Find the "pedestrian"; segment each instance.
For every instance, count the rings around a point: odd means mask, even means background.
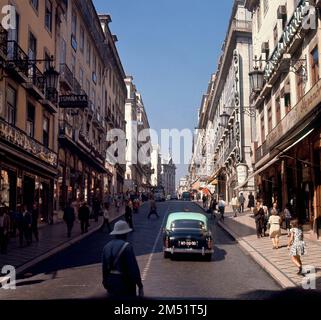
[[[132,230],[125,221],[119,221],[115,224],[114,229],[111,233],[115,238],[108,243],[103,249],[102,262],[103,284],[104,287],[112,298],[133,298],[137,297],[137,286],[138,288],[138,293],[139,297],[144,297],[144,291],[139,268],[132,245],[127,240],[127,236]]]
[[[20,247],[24,246],[23,245],[23,239],[25,239],[28,246],[31,244],[32,232],[32,215],[29,211],[27,205],[24,205],[21,214],[19,218],[19,227],[18,225],[19,233],[19,237]]]
[[[248,197],[248,207],[251,211],[252,214],[255,206],[255,199],[253,194],[252,193],[251,191]]]
[[[222,198],[221,196],[218,204],[218,208],[220,215],[220,220],[223,221],[224,221],[224,216],[226,203],[225,202],[223,199],[223,197]]]
[[[284,214],[283,214],[285,222],[285,226],[287,233],[288,237],[290,237],[290,223],[292,219],[292,215],[290,209],[290,204],[287,204],[284,210]]]
[[[129,200],[126,205],[125,210],[125,219],[128,224],[132,230],[133,228],[133,205],[132,200]]]
[[[279,215],[279,211],[277,202],[274,202],[270,211],[270,215],[276,214],[274,215]]]
[[[240,209],[240,213],[244,213],[244,210],[245,198],[243,194],[244,193],[241,193],[238,200]]]
[[[273,209],[272,214],[269,218],[268,222],[269,228],[269,233],[271,240],[272,238],[273,249],[279,249],[279,238],[281,235],[281,220],[280,216],[277,215],[275,209],[274,211]]]
[[[203,204],[203,208],[206,209],[207,207],[207,197],[204,193],[202,199]]]
[[[63,219],[65,222],[67,226],[67,237],[70,238],[74,223],[76,215],[75,214],[75,210],[71,202],[70,201],[64,210],[64,214]]]
[[[234,215],[234,217],[237,217],[237,215],[239,207],[239,201],[236,195],[232,198],[231,204]]]
[[[268,222],[270,215],[269,216],[269,211],[267,206],[263,204],[263,206],[262,207],[264,212],[263,223],[263,236],[265,237],[266,235]],[[261,202],[263,203],[263,201]]]
[[[36,203],[34,203],[31,214],[32,216],[32,221],[31,234],[32,232],[31,239],[32,240],[32,234],[33,236],[34,235],[36,242],[39,242],[38,222],[39,215],[39,211],[38,207]]]
[[[105,233],[106,225],[109,233],[111,232],[110,221],[110,217],[109,208],[108,204],[105,204],[103,210],[103,220],[104,218],[102,228],[101,230]]]
[[[157,210],[157,206],[155,201],[153,197],[151,197],[149,205],[150,206],[149,210],[148,219],[150,219],[152,215],[156,215],[157,218],[159,218],[159,216]]]
[[[261,201],[257,201],[256,206],[253,211],[254,213],[255,220],[256,226],[257,237],[260,238],[262,237],[263,222],[264,216],[264,212],[263,207],[261,203]]]
[[[81,234],[87,233],[88,231],[90,214],[90,210],[86,202],[84,202],[82,206],[79,209],[78,219],[80,220],[81,226]]]
[[[7,248],[9,240],[10,226],[10,218],[7,207],[3,207],[1,208],[0,209],[0,253],[2,254],[6,254],[7,252]]]
[[[302,270],[302,265],[301,256],[305,255],[305,246],[303,232],[302,228],[297,219],[291,221],[290,237],[288,243],[288,248],[290,251],[290,255],[292,259],[292,261],[299,269],[297,274],[299,275],[303,275]]]
[[[93,215],[95,222],[98,222],[98,218],[101,210],[101,204],[98,198],[96,196],[93,202]]]

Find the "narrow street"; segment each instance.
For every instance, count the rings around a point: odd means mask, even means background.
[[[280,288],[268,274],[264,271],[249,257],[242,250],[223,230],[212,221],[212,229],[215,240],[215,253],[211,262],[206,262],[193,258],[186,257],[173,260],[164,260],[162,250],[162,227],[168,213],[188,209],[195,212],[203,212],[196,204],[188,202],[171,201],[163,203],[158,203],[158,208],[161,218],[147,220],[148,209],[145,204],[134,218],[135,232],[130,235],[130,240],[133,244],[138,260],[144,284],[146,297],[152,299],[261,299],[265,299]],[[105,297],[105,292],[101,284],[101,255],[103,247],[109,241],[109,236],[105,233],[98,231],[89,237],[33,267],[25,272],[23,277],[17,280],[17,290],[0,292],[0,299],[17,299],[21,300],[38,299],[100,299]]]

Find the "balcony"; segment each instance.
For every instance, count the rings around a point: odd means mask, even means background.
[[[66,137],[72,140],[74,139],[74,133],[72,125],[67,122],[68,121],[62,120],[64,121],[60,121],[59,126],[59,132],[60,138],[64,138]]]
[[[243,32],[247,32],[251,33],[252,31],[252,21],[244,20],[233,19],[232,26],[232,31]]]
[[[29,58],[27,54],[23,51],[16,41],[7,41],[6,52],[7,61],[6,70],[10,76],[20,83],[27,82],[28,82],[29,72]],[[5,50],[4,47],[3,50]]]
[[[266,140],[262,145],[255,150],[255,161],[256,163],[260,161],[268,152]]]
[[[37,67],[35,64],[31,64],[33,65],[29,65],[28,80],[26,84],[26,87],[29,92],[37,99],[44,99],[45,97],[45,78],[43,74]]]
[[[7,58],[7,49],[8,33],[2,26],[2,24],[0,24],[0,56],[1,60],[6,60]]]
[[[74,79],[72,71],[69,68],[66,64],[61,64],[60,67],[60,83],[66,91],[72,91],[73,89],[73,83]]]

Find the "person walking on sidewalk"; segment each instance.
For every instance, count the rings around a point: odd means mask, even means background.
[[[127,240],[128,234],[133,231],[125,221],[118,221],[115,225],[111,235],[116,237],[112,240],[103,248],[102,263],[103,285],[111,298],[137,298],[137,286],[139,298],[144,296],[143,286],[139,268],[135,254],[132,245]]]
[[[68,238],[70,238],[74,223],[75,219],[75,211],[74,207],[73,207],[71,202],[70,201],[64,210],[64,214],[63,219],[65,222],[67,226],[67,234]]]
[[[290,237],[290,224],[292,217],[290,209],[290,204],[287,204],[284,210],[283,216],[284,216],[285,223],[285,227],[287,232],[288,237]]]
[[[157,218],[159,218],[159,216],[157,210],[157,206],[155,201],[153,197],[151,197],[150,202],[150,208],[148,216],[148,219],[150,219],[152,215],[156,215]]]
[[[272,239],[273,249],[279,249],[279,238],[281,235],[281,218],[276,213],[276,211],[273,211],[271,216],[269,217],[268,224],[270,228],[269,231],[270,238]]]
[[[203,206],[204,209],[208,208],[207,207],[207,196],[204,194],[202,198]]]
[[[38,207],[36,203],[34,203],[33,208],[31,213],[32,217],[32,221],[31,232],[32,232],[31,239],[32,241],[32,235],[34,235],[36,242],[39,242],[39,236],[38,225],[39,211]]]
[[[234,217],[237,217],[237,215],[239,208],[239,201],[237,196],[235,195],[232,199],[231,204],[234,215]]]
[[[248,197],[248,207],[251,211],[252,214],[255,206],[255,199],[253,194],[252,193],[251,191]]]
[[[95,222],[98,222],[98,218],[101,210],[101,204],[98,198],[99,197],[95,197],[94,201],[93,202],[93,215]]]
[[[225,200],[224,202],[223,197],[220,197],[219,203],[218,204],[218,208],[220,215],[220,220],[224,222],[225,207],[226,205]]]
[[[81,226],[81,234],[87,233],[88,231],[90,214],[90,210],[86,202],[84,202],[82,206],[81,206],[79,210],[78,219],[80,220]]]
[[[266,236],[267,228],[268,223],[270,215],[269,216],[269,211],[267,206],[263,204],[263,206],[262,207],[264,212],[263,225],[263,234],[264,238]],[[261,202],[263,203],[263,201]]]
[[[132,200],[129,200],[126,205],[125,210],[125,219],[128,224],[132,230],[133,228],[133,205]]]
[[[263,207],[260,201],[257,201],[256,206],[254,209],[254,214],[256,226],[257,237],[260,238],[262,237],[263,223],[264,223],[263,218],[264,220],[264,212]]]
[[[23,210],[21,218],[21,226],[19,229],[19,234],[20,244],[21,248],[23,244],[23,238],[25,238],[28,247],[31,244],[32,240],[32,215],[28,209],[27,205],[23,205]]]
[[[101,229],[103,233],[104,232],[105,232],[106,227],[107,227],[109,234],[111,231],[110,222],[110,218],[109,205],[105,203],[103,211],[103,220],[104,218],[103,224]]]
[[[244,210],[245,198],[243,194],[244,193],[241,193],[238,200],[240,209],[240,213],[244,213]]]
[[[291,236],[290,236],[288,244],[288,248],[290,251],[290,255],[292,259],[292,261],[299,269],[297,274],[302,276],[302,265],[301,256],[305,255],[305,246],[303,232],[302,228],[299,223],[300,222],[296,219],[291,221],[291,227],[290,232]]]
[[[10,218],[8,212],[8,208],[6,207],[2,207],[4,208],[0,208],[0,253],[2,254],[6,254],[7,252],[7,248],[9,240],[10,226]]]

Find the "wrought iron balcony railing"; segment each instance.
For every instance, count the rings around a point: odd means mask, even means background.
[[[13,41],[7,41],[7,67],[10,68],[16,68],[21,72],[27,77],[28,77],[29,67],[30,66],[29,59],[28,55],[24,52],[18,44],[17,42],[12,40]]]
[[[29,71],[28,73],[29,83],[33,84],[36,87],[43,93],[45,92],[45,78],[43,74],[37,67],[35,64],[31,64],[30,66],[29,64]]]
[[[70,90],[74,88],[73,87],[74,77],[72,72],[66,64],[61,64],[60,67],[60,82],[65,83],[66,83]]]

